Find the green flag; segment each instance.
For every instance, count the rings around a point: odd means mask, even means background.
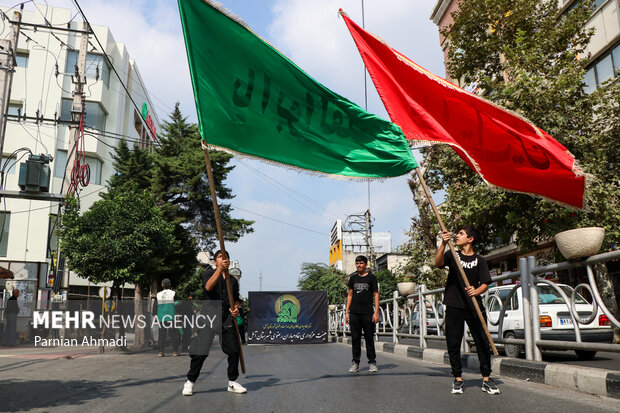
[[[207,0],[178,0],[200,128],[201,135],[210,145],[235,153],[262,158],[272,162],[310,171],[353,178],[383,178],[403,175],[417,166],[407,142],[399,127],[365,111],[345,98],[331,91],[314,80],[288,59],[254,33],[243,23],[231,17]]]

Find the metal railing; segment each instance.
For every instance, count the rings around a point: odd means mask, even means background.
[[[598,290],[592,266],[620,258],[620,250],[592,256],[579,262],[564,262],[537,267],[533,256],[520,259],[520,271],[512,272],[491,278],[496,283],[509,279],[519,278],[519,282],[513,286],[508,295],[500,300],[497,295],[485,294],[483,300],[487,309],[496,304],[499,308],[499,315],[496,321],[487,313],[488,325],[497,326],[497,333],[492,332],[495,343],[524,346],[526,360],[542,360],[541,349],[551,349],[620,352],[620,344],[586,342],[582,342],[580,324],[589,324],[597,317],[599,307],[613,326],[620,328],[620,324],[604,303]],[[445,320],[442,301],[445,288],[441,288],[427,291],[424,285],[420,285],[416,293],[404,297],[399,295],[398,291],[394,291],[391,299],[381,300],[379,310],[380,320],[375,329],[376,336],[392,336],[392,343],[398,343],[401,338],[419,339],[419,346],[427,349],[429,340],[445,341]],[[537,285],[547,285],[562,297],[572,321],[575,340],[571,341],[541,339],[538,292]],[[522,290],[523,338],[505,338],[503,326],[507,305],[520,288]],[[585,267],[588,275],[588,283],[577,284],[570,297],[556,284],[549,280],[537,277],[539,274]],[[329,329],[331,334],[340,335],[350,334],[350,328],[345,322],[345,305],[338,305],[334,310],[329,312]],[[593,298],[592,303],[592,313],[584,319],[578,314],[575,304],[580,289],[586,289]],[[469,344],[473,341],[466,331],[462,346],[465,352],[469,352]],[[427,319],[427,312],[432,313],[433,317]],[[429,335],[429,327],[436,333]],[[421,307],[426,310],[420,312]]]

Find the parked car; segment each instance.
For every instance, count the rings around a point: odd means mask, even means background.
[[[576,341],[570,310],[561,295],[552,287],[548,285],[538,285],[539,321],[542,340]],[[494,322],[498,321],[500,313],[500,304],[497,299],[491,300],[493,294],[507,307],[505,312],[502,331],[504,338],[524,338],[523,307],[522,288],[518,288],[509,303],[507,298],[513,285],[490,287],[487,303],[491,303],[489,309],[487,305],[488,318]],[[602,342],[611,343],[613,338],[613,332],[610,321],[599,308],[595,318],[588,324],[579,324],[582,342]],[[576,293],[575,307],[580,318],[585,321],[592,315],[593,306],[580,295]],[[510,344],[506,344],[503,349],[508,357],[519,357],[523,352],[523,346]],[[574,351],[580,359],[592,359],[597,351],[579,350]],[[557,284],[570,300],[574,288],[564,284]],[[488,322],[489,332],[497,338],[499,326],[495,326]]]
[[[433,310],[427,308],[426,313],[426,322],[427,334],[438,334],[438,328],[443,328],[444,318],[444,311],[443,306],[439,306],[437,312],[440,320],[436,318]],[[412,313],[410,318],[405,317],[402,322],[399,332],[404,333],[409,333],[409,325],[411,324],[412,328],[411,329],[412,334],[420,334],[420,313],[416,311]]]

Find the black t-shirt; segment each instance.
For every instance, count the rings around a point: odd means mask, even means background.
[[[227,320],[230,316],[230,305],[227,292],[226,281],[223,276],[220,276],[215,286],[211,291],[207,291],[205,287],[207,282],[215,272],[215,268],[208,268],[203,272],[202,285],[204,290],[203,297],[204,300],[222,300],[222,319],[225,326]],[[230,276],[231,279],[233,300],[237,303],[241,301],[239,293],[239,285],[238,281],[235,277]]]
[[[373,306],[374,304],[373,293],[378,290],[378,284],[376,276],[369,271],[366,276],[359,276],[358,272],[355,272],[350,275],[348,283],[348,288],[354,291],[349,309],[350,313],[357,314],[372,314],[374,311]]]
[[[475,310],[471,299],[467,294],[465,290],[465,285],[451,252],[447,251],[444,255],[444,264],[449,267],[449,272],[444,295],[444,304],[447,306],[464,309]],[[470,285],[476,288],[483,284],[491,284],[492,281],[489,272],[487,264],[484,258],[478,254],[474,254],[470,256],[464,255],[459,251],[457,253],[460,258],[461,264],[469,281]],[[478,306],[483,310],[482,300],[480,296],[477,296]]]

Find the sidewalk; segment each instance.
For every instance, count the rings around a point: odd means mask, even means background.
[[[0,358],[10,357],[15,358],[40,359],[47,359],[66,358],[71,359],[81,357],[100,355],[113,353],[114,354],[131,354],[154,351],[153,348],[136,349],[129,346],[125,349],[113,346],[105,346],[101,352],[101,347],[95,346],[36,346],[33,344],[21,344],[23,345],[9,347],[7,346],[0,346]]]
[[[561,388],[597,395],[620,399],[620,374],[614,371],[577,366],[539,362],[509,358],[501,356],[492,356],[492,369],[495,375],[514,378]],[[449,365],[449,359],[447,351],[385,342],[375,342],[376,351],[390,353],[401,358],[415,358],[436,363]],[[462,355],[463,368],[468,370],[479,371],[479,365],[477,355],[473,353]],[[331,335],[328,341],[346,344],[351,344],[351,338]]]

